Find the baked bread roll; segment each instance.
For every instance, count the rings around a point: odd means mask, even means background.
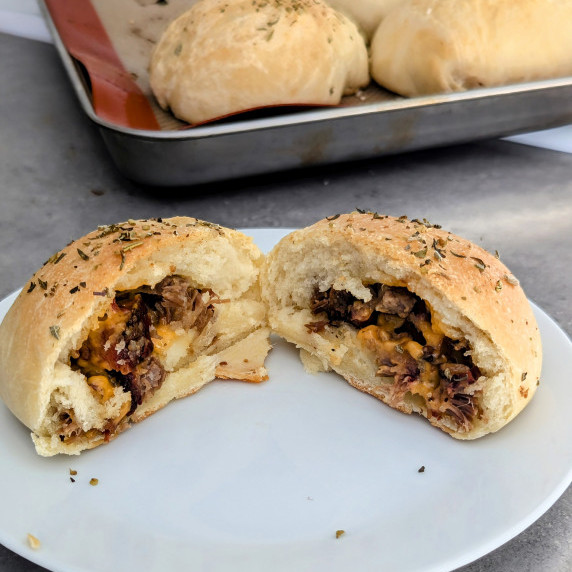
[[[363,31],[369,40],[382,20],[392,8],[402,3],[407,0],[327,0],[330,5],[355,21]]]
[[[265,308],[260,299],[259,276],[262,255],[250,239],[238,232],[191,218],[180,218],[134,221],[99,228],[55,254],[33,277],[19,295],[0,326],[0,396],[15,415],[32,430],[32,437],[39,455],[75,454],[110,441],[125,429],[165,406],[170,401],[193,393],[216,377],[258,382],[268,378],[263,363],[269,347]]]
[[[271,329],[300,348],[302,359],[308,371],[334,370],[357,388],[406,413],[419,413],[435,426],[458,439],[473,439],[500,429],[521,411],[535,393],[541,369],[541,341],[533,312],[517,280],[497,258],[472,243],[425,222],[363,212],[331,217],[284,237],[267,256],[262,273],[262,295],[268,306]]]
[[[321,0],[201,0],[169,25],[153,52],[150,67],[150,86],[160,105],[181,119],[191,123],[198,123],[260,107],[284,105],[318,105],[338,104],[343,94],[351,94],[369,83],[368,55],[364,40],[354,23]]]
[[[388,89],[404,96],[412,96],[465,90],[478,87],[488,87],[572,75],[572,0],[407,0],[387,15],[375,33],[371,45],[371,73],[376,82]]]

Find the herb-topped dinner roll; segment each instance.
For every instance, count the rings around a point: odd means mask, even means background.
[[[355,387],[404,412],[421,414],[437,427],[460,439],[473,439],[498,430],[516,416],[532,398],[539,381],[541,366],[541,341],[534,315],[519,282],[497,258],[479,247],[428,222],[361,212],[334,216],[284,237],[267,256],[262,274],[262,291],[269,308],[270,327],[301,349],[301,356],[308,371],[334,370]]]
[[[371,74],[380,85],[401,95],[412,96],[456,91],[567,76],[572,74],[572,0],[406,0],[390,11],[376,30],[371,45]]]
[[[258,382],[268,378],[263,363],[269,349],[265,307],[260,299],[259,276],[262,255],[251,239],[236,231],[191,218],[180,218],[131,221],[99,228],[53,255],[26,285],[0,325],[0,395],[12,412],[30,429],[38,454],[48,456],[60,453],[75,454],[104,443],[173,400],[193,393],[216,377]]]
[[[181,119],[193,124],[260,107],[287,105],[338,104],[343,94],[351,94],[369,83],[368,56],[364,40],[354,23],[321,0],[201,0],[188,11],[171,23],[164,33],[153,53],[150,65],[150,84],[159,104]]]

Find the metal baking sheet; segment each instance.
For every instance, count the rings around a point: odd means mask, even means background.
[[[340,107],[268,110],[233,117],[226,120],[185,129],[173,118],[172,126],[163,124],[161,129],[136,129],[119,125],[98,115],[94,110],[90,79],[81,63],[70,54],[44,1],[40,4],[60,56],[85,113],[98,127],[116,166],[123,175],[139,183],[155,186],[185,186],[245,176],[374,157],[489,138],[499,137],[572,123],[572,77],[467,91],[460,93],[412,98],[402,98],[373,86],[358,97],[346,101]]]

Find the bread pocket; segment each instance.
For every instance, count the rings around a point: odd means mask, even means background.
[[[165,406],[170,401],[193,393],[216,377],[258,382],[268,378],[263,363],[269,348],[265,305],[260,301],[259,272],[263,256],[251,240],[239,232],[191,218],[180,218],[133,221],[100,227],[52,256],[23,289],[0,326],[0,396],[16,416],[29,427],[38,453],[47,456],[59,453],[75,454],[109,441],[125,429]]]
[[[524,408],[535,392],[541,369],[541,342],[534,315],[519,282],[498,259],[481,248],[430,223],[369,213],[355,213],[334,216],[286,236],[267,256],[262,275],[263,298],[268,304],[270,328],[300,348],[302,360],[309,371],[332,370],[343,376],[351,385],[406,413],[419,413],[435,426],[460,439],[473,439],[502,428]]]

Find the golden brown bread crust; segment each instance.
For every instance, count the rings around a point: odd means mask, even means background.
[[[431,421],[457,438],[474,438],[499,429],[517,414],[532,398],[539,380],[541,365],[541,343],[538,328],[529,303],[517,280],[498,258],[472,243],[426,222],[390,217],[373,213],[353,213],[322,220],[307,228],[293,232],[282,240],[266,258],[262,279],[263,296],[269,306],[270,325],[278,333],[318,358],[324,367],[336,370],[357,387],[387,401],[373,373],[356,374],[355,335],[328,339],[318,333],[310,333],[303,325],[312,318],[308,310],[311,296],[316,284],[322,292],[331,287],[352,292],[358,299],[367,299],[368,291],[362,286],[378,282],[406,287],[426,302],[445,334],[454,339],[461,337],[469,340],[475,362],[486,376],[482,396],[483,418],[468,432],[457,431],[435,420]],[[410,412],[416,409],[407,405],[401,409]]]
[[[494,86],[572,75],[572,0],[409,0],[392,10],[382,22],[373,36],[371,48],[371,73],[376,82],[388,89],[405,96],[415,96]]]
[[[0,327],[0,396],[16,416],[33,431],[38,450],[44,454],[59,452],[74,453],[101,443],[89,440],[67,448],[52,442],[47,417],[55,394],[61,392],[59,404],[65,403],[83,410],[86,426],[102,424],[105,410],[92,399],[84,377],[69,368],[70,352],[78,349],[98,320],[111,306],[116,291],[125,291],[145,285],[153,286],[169,275],[183,275],[195,288],[209,288],[228,303],[218,305],[216,313],[226,330],[217,333],[222,340],[212,355],[199,356],[180,371],[170,372],[160,389],[132,415],[131,421],[138,421],[165,405],[170,400],[192,393],[215,377],[215,369],[219,368],[221,377],[231,365],[224,354],[249,338],[259,363],[250,370],[233,369],[238,379],[261,381],[267,377],[261,362],[269,349],[265,313],[258,294],[258,276],[262,255],[251,239],[236,231],[189,217],[132,221],[101,227],[57,252],[28,282],[8,312]],[[127,398],[119,389],[109,409],[116,412]]]

